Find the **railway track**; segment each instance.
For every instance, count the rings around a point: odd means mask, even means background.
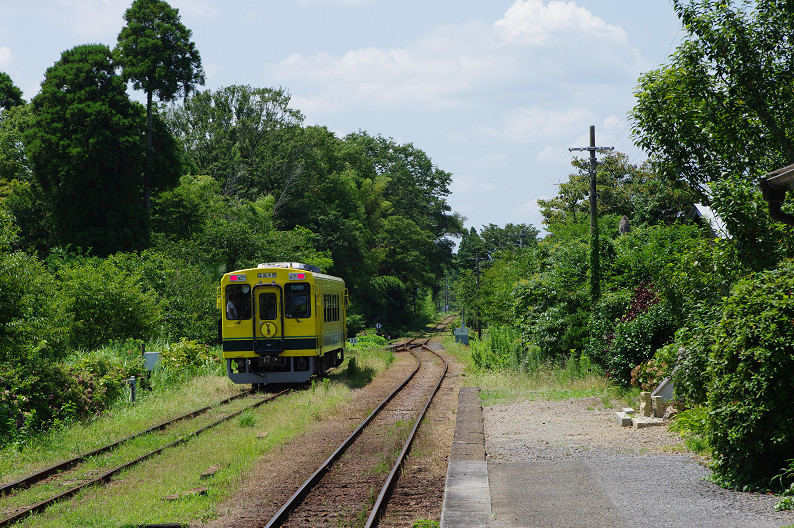
[[[416,360],[416,367],[363,421],[310,476],[263,526],[267,527],[360,525],[368,527],[377,525],[413,440],[425,414],[446,375],[447,365],[443,358],[426,346],[430,337],[413,339],[396,347],[394,351],[412,354]],[[436,326],[430,333],[436,333],[449,323],[445,321]]]
[[[236,400],[254,393],[245,392],[223,400],[211,405],[180,416],[68,460],[64,461],[0,487],[0,527],[10,525],[34,513],[40,512],[56,502],[67,499],[82,490],[94,485],[108,482],[118,473],[158,454],[171,447],[181,444],[213,427],[286,394],[290,390],[285,390],[268,397],[261,398],[235,411],[226,413],[220,418],[210,421],[199,428],[182,435],[177,439],[116,466],[97,471],[92,469],[92,477],[79,479],[79,483],[70,486],[64,491],[50,495],[43,499],[38,499],[21,507],[10,507],[4,503],[10,502],[24,490],[31,488],[32,496],[36,496],[35,487],[57,477],[77,471],[80,465],[111,451],[138,438],[164,431],[181,422],[196,418],[210,411],[230,404]],[[2,513],[4,510],[13,510],[12,514]]]

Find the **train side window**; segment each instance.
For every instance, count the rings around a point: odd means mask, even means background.
[[[264,292],[259,294],[259,320],[275,320],[278,314],[277,305],[277,297],[275,292]]]
[[[227,286],[225,290],[226,312],[226,316],[227,320],[242,320],[251,318],[251,289],[249,284],[233,284]]]
[[[284,288],[285,316],[293,318],[307,318],[311,316],[310,305],[310,285],[307,283],[287,283]]]

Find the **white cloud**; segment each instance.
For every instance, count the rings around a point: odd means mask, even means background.
[[[458,142],[479,143],[509,142],[523,144],[542,143],[546,144],[570,140],[571,130],[582,126],[582,123],[592,123],[596,117],[590,109],[584,107],[552,109],[535,106],[511,108],[494,125],[475,124],[465,130],[459,130],[452,134],[452,139]]]
[[[552,110],[536,106],[513,109],[505,116],[500,133],[501,137],[509,141],[520,142],[552,141],[567,138],[571,129],[593,120],[593,112],[587,108],[566,108],[559,110]]]
[[[546,6],[539,0],[519,0],[495,23],[472,22],[467,24],[439,26],[414,43],[401,47],[384,48],[370,47],[349,50],[343,54],[293,54],[265,71],[265,77],[292,87],[295,101],[307,114],[324,114],[358,108],[385,108],[430,109],[468,108],[472,101],[487,93],[494,102],[538,100],[574,107],[590,103],[596,85],[612,86],[616,78],[635,75],[639,55],[628,45],[625,32],[570,2],[551,2]],[[512,140],[531,134],[531,128],[521,123],[527,116],[519,115],[505,121],[502,132]],[[528,48],[525,43],[560,35],[555,44],[540,51]],[[593,53],[586,61],[580,55],[583,48]],[[577,110],[565,110],[569,115]]]
[[[288,84],[304,83],[309,85],[303,92],[312,94],[301,97],[296,95],[295,99],[309,114],[313,111],[327,112],[356,106],[390,108],[404,106],[426,108],[446,108],[460,106],[462,96],[484,78],[492,78],[495,65],[481,50],[470,49],[462,35],[440,32],[410,48],[396,48],[382,49],[371,47],[347,51],[342,56],[323,53],[312,55],[292,54],[267,72],[267,77]]]
[[[580,145],[571,145],[567,147],[560,145],[546,145],[538,152],[535,158],[538,162],[553,166],[560,163],[560,160],[564,160],[570,157],[568,148]]]
[[[4,69],[9,68],[13,60],[13,56],[12,52],[10,48],[6,46],[0,46],[0,66]]]
[[[530,200],[513,206],[510,211],[511,223],[528,223],[537,226],[541,225],[542,216],[536,197]]]
[[[540,0],[517,0],[507,11],[504,17],[493,25],[505,43],[518,43],[530,45],[547,45],[561,37],[566,39],[601,38],[623,42],[628,37],[622,28],[608,24],[584,8],[578,6],[573,2],[553,1],[546,5]]]
[[[454,193],[466,194],[467,193],[479,193],[492,191],[498,188],[492,181],[485,181],[481,179],[477,179],[473,174],[459,174],[454,176],[449,189]]]

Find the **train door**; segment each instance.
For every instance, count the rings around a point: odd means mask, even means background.
[[[280,286],[274,284],[260,285],[255,286],[253,295],[255,312],[254,323],[254,352],[261,354],[277,354],[284,351],[284,335],[283,320],[281,316],[281,298],[282,294]]]

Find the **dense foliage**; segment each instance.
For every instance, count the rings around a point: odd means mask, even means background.
[[[794,281],[794,263],[786,261],[778,267],[738,282],[725,303],[721,320],[717,328],[709,366],[708,406],[709,440],[716,455],[714,467],[715,478],[732,486],[751,486],[765,488],[772,484],[771,479],[784,467],[794,451],[794,419],[789,411],[794,403],[791,388],[794,384]]]
[[[675,0],[674,5],[688,32],[668,64],[640,78],[633,115],[635,140],[652,154],[651,161],[635,167],[621,152],[603,156],[596,173],[599,237],[593,237],[601,268],[598,299],[590,295],[589,162],[578,159],[555,197],[539,201],[545,233],[524,223],[466,229],[447,203],[452,177],[417,146],[361,131],[340,138],[323,126],[307,126],[286,89],[236,85],[197,92],[204,80],[199,55],[176,11],[162,0],[134,0],[113,53],[104,45],[76,45],[47,70],[40,94],[27,104],[6,74],[0,73],[0,442],[21,441],[38,428],[101,412],[124,394],[124,379],[144,374],[139,344],[157,342],[169,376],[215,365],[207,346],[217,340],[216,286],[223,273],[269,261],[302,261],[343,277],[352,294],[347,327],[352,334],[380,322],[386,336],[434,314],[440,303],[452,303],[485,338],[472,340],[475,368],[533,372],[550,363],[574,372],[602,373],[618,384],[650,389],[664,376],[672,377],[679,405],[693,408],[685,415],[714,455],[716,479],[728,486],[768,486],[772,477],[791,474],[794,423],[789,417],[794,367],[793,228],[772,222],[752,177],[794,161],[791,125],[791,42],[784,38],[793,16],[776,1]],[[703,199],[724,219],[731,237],[721,239],[693,205]],[[127,96],[125,80],[147,93],[147,110]],[[455,256],[451,237],[462,237]],[[171,106],[155,107],[153,95]]]
[[[40,92],[31,103],[31,125],[25,132],[26,152],[34,167],[33,174],[49,205],[60,244],[92,248],[96,254],[104,256],[119,250],[142,249],[148,242],[148,221],[139,203],[139,196],[142,146],[140,140],[143,131],[140,108],[126,95],[126,84],[116,75],[109,48],[102,45],[83,45],[64,52],[58,62],[47,70]]]
[[[0,74],[0,397],[0,442],[22,438],[36,428],[98,412],[120,396],[123,378],[142,369],[141,357],[115,345],[131,339],[159,344],[172,371],[206,361],[206,345],[217,342],[216,287],[223,273],[271,261],[302,261],[344,278],[350,290],[349,329],[352,333],[380,321],[387,335],[434,315],[442,277],[452,261],[452,237],[462,233],[462,220],[446,203],[452,175],[438,168],[419,147],[362,131],[340,138],[321,126],[306,126],[285,89],[232,86],[212,91],[195,91],[204,80],[199,54],[176,10],[162,0],[135,0],[126,12],[115,50],[95,44],[74,46],[46,71],[41,92],[27,105],[7,74]],[[147,109],[128,98],[126,81],[147,93]],[[153,96],[172,105],[156,107]],[[116,352],[94,354],[113,345]]]
[[[742,0],[731,2],[720,0],[674,0],[674,8],[686,29],[687,33],[667,64],[642,76],[636,91],[637,103],[632,113],[635,139],[658,163],[663,174],[673,179],[682,179],[697,187],[707,182],[721,180],[726,173],[749,179],[794,161],[794,108],[790,105],[794,63],[790,60],[794,43],[788,38],[794,19],[794,12],[787,3],[776,0]]]

